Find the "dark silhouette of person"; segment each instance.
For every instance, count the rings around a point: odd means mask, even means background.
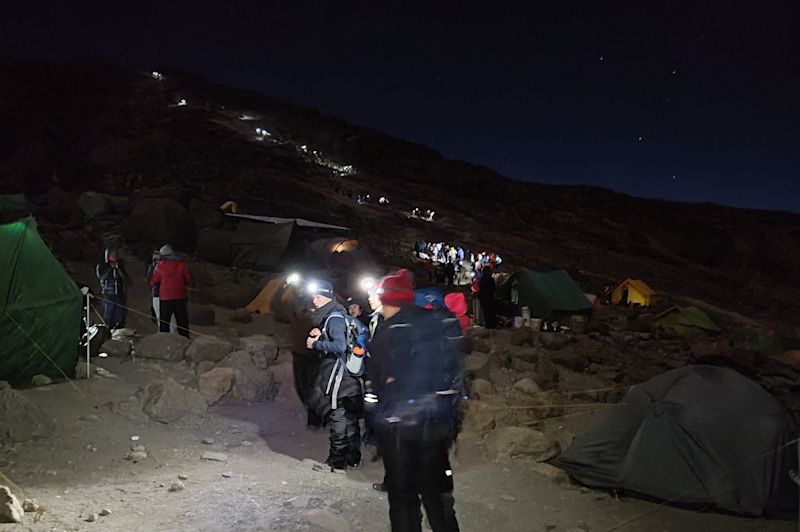
[[[483,311],[484,323],[485,328],[490,329],[496,329],[497,325],[495,300],[496,290],[496,284],[492,274],[492,269],[487,266],[483,267],[479,287],[479,298],[481,307]]]

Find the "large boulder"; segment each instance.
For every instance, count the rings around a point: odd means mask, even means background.
[[[142,358],[146,358],[177,362],[183,360],[185,352],[191,342],[189,339],[177,334],[166,333],[158,332],[145,337],[140,340],[136,347],[136,354]]]
[[[465,418],[465,426],[466,430],[475,433],[482,437],[492,431],[495,427],[496,423],[492,407],[482,401],[476,401],[470,400],[467,404],[468,406]]]
[[[559,350],[575,340],[572,336],[560,333],[544,331],[538,334],[539,341],[545,348],[552,350]]]
[[[205,260],[221,264],[229,264],[231,260],[231,243],[233,232],[228,230],[206,228],[199,230],[196,254],[197,256]]]
[[[491,355],[488,353],[474,353],[465,357],[463,363],[463,368],[464,372],[477,372],[484,368],[489,362]]]
[[[115,340],[111,339],[104,342],[100,347],[99,352],[104,353],[111,357],[122,358],[130,356],[132,349],[131,344],[129,340]]]
[[[535,331],[529,327],[520,327],[512,329],[510,341],[511,345],[517,346],[528,345],[533,345],[536,335]]]
[[[495,394],[496,390],[493,384],[489,381],[485,379],[481,378],[476,378],[471,382],[470,387],[470,391],[479,395]]]
[[[253,363],[261,369],[265,369],[276,361],[279,354],[279,348],[273,336],[259,335],[246,336],[239,339],[240,348],[250,353]]]
[[[81,194],[78,201],[80,207],[84,214],[89,218],[94,218],[108,214],[113,214],[115,210],[113,201],[107,194],[88,191]]]
[[[189,426],[198,424],[206,414],[207,406],[206,400],[198,391],[181,385],[172,379],[167,379],[153,383],[147,387],[143,396],[142,409],[153,421],[181,426]]]
[[[168,243],[179,249],[194,249],[197,237],[197,230],[186,209],[178,202],[168,199],[142,199],[134,207],[130,215],[123,223],[123,230],[128,240],[136,242],[145,242],[158,245]]]
[[[4,486],[0,486],[0,523],[21,523],[23,520],[24,510],[16,496],[12,493],[8,487]]]
[[[224,359],[227,355],[233,351],[233,345],[222,339],[209,336],[202,336],[194,339],[185,351],[185,357],[196,364],[205,361],[210,361],[216,363]]]
[[[512,394],[520,398],[526,398],[539,393],[542,391],[538,384],[532,378],[523,378],[515,383],[512,388]]]
[[[208,301],[222,307],[236,309],[244,307],[252,301],[261,289],[256,284],[224,283],[219,285],[203,288],[202,292]]]
[[[244,350],[239,350],[231,353],[216,366],[220,368],[232,368],[236,373],[236,378],[232,395],[237,398],[250,402],[264,402],[272,399],[277,392],[277,388],[274,375],[269,369],[262,369],[254,364],[251,353]]]
[[[545,461],[557,456],[560,452],[559,444],[543,433],[527,427],[504,427],[496,429],[490,433],[484,441],[485,446],[490,455],[499,460],[520,457],[531,458],[537,461]]]
[[[54,427],[52,422],[42,409],[21,394],[11,389],[0,390],[0,443],[9,442],[23,442],[36,438],[50,435]]]
[[[198,378],[198,389],[209,404],[213,404],[217,402],[231,390],[236,380],[236,370],[226,367],[212,369],[202,374]]]

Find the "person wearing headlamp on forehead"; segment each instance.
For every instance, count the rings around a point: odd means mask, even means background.
[[[312,298],[313,312],[312,320],[314,327],[308,334],[306,346],[320,357],[318,372],[306,399],[308,405],[330,428],[330,443],[329,454],[324,467],[320,464],[314,466],[315,470],[341,472],[348,467],[359,467],[361,460],[361,442],[358,418],[362,410],[363,401],[361,383],[351,372],[347,363],[348,347],[347,338],[349,317],[343,307],[336,301],[331,283],[327,281],[311,281],[307,286],[307,291]]]
[[[454,509],[452,470],[449,463],[448,450],[455,437],[461,375],[455,343],[450,340],[450,327],[442,314],[415,307],[413,281],[410,272],[401,270],[382,279],[375,292],[380,300],[384,322],[377,328],[369,346],[371,356],[368,371],[372,381],[374,393],[365,397],[365,405],[369,405],[382,452],[385,470],[384,486],[388,494],[392,532],[421,532],[420,498],[424,505],[429,524],[434,532],[455,532],[459,530]]]

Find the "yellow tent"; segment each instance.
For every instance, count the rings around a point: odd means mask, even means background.
[[[273,310],[272,309],[273,300],[277,292],[281,291],[285,285],[286,276],[280,276],[270,280],[267,284],[261,291],[245,308],[250,312],[258,312],[262,314],[271,314]]]
[[[655,291],[650,288],[644,281],[633,279],[626,279],[612,292],[611,297],[612,304],[636,304],[644,306],[649,306],[654,304],[656,300],[656,296]]]

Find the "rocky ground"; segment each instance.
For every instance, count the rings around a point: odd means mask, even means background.
[[[0,391],[1,480],[21,503],[31,499],[22,524],[2,524],[0,530],[217,530],[388,531],[387,498],[370,487],[383,476],[380,462],[369,462],[345,475],[312,472],[312,464],[326,456],[327,434],[306,430],[303,410],[293,391],[289,350],[290,328],[268,316],[244,317],[240,311],[205,302],[206,325],[195,325],[191,343],[176,336],[154,335],[146,315],[135,312],[146,308],[148,293],[143,282],[132,285],[130,324],[136,336],[104,345],[109,358],[96,358],[93,378]],[[562,471],[544,462],[568,446],[574,436],[591,428],[624,392],[626,385],[694,358],[692,343],[646,331],[647,317],[607,308],[597,316],[595,328],[586,334],[535,334],[529,330],[473,331],[473,350],[464,362],[471,390],[466,426],[453,457],[458,515],[464,531],[730,531],[789,531],[793,523],[681,509],[573,485]],[[76,278],[91,274],[91,264],[69,264]],[[129,268],[134,271],[145,266],[132,258]]]

